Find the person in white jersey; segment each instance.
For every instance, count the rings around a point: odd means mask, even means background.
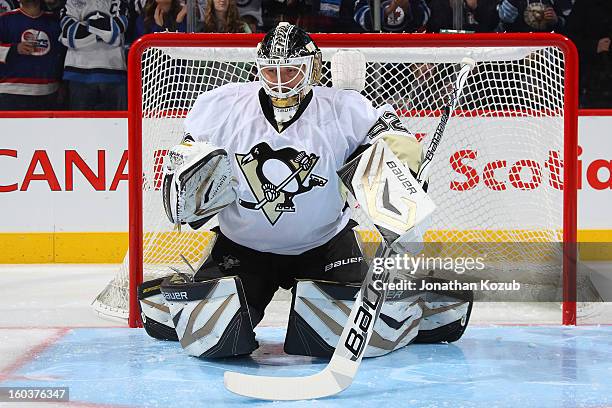
[[[396,156],[415,174],[419,169],[422,148],[414,135],[407,130],[389,104],[376,109],[369,100],[356,91],[318,86],[322,66],[321,51],[305,31],[289,23],[281,23],[266,35],[257,48],[258,82],[231,83],[200,95],[185,119],[183,143],[171,149],[164,165],[164,204],[170,221],[197,229],[215,214],[219,217],[215,243],[210,256],[194,274],[178,273],[168,278],[146,282],[138,289],[144,325],[150,336],[179,341],[188,354],[208,358],[250,354],[258,346],[253,329],[263,318],[265,309],[279,287],[292,290],[293,298],[284,350],[292,354],[331,356],[367,266],[353,230],[355,226],[337,170],[382,137]],[[384,306],[366,355],[382,355],[413,342],[455,341],[464,333],[472,302],[471,292],[440,294],[452,298],[451,307],[441,308],[436,315],[423,296],[407,295]]]

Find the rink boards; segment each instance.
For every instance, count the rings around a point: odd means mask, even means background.
[[[0,240],[3,244],[0,259],[5,262],[119,262],[125,253],[127,221],[127,122],[125,118],[1,118],[2,127],[12,138],[1,146],[0,155],[4,170],[0,178],[0,195],[4,197],[7,209],[2,217]],[[485,193],[497,200],[505,195],[516,201],[539,200],[545,188],[553,198],[561,196],[561,192],[550,186],[551,174],[546,165],[554,146],[545,146],[523,156],[498,144],[488,153],[477,142],[468,140],[438,157],[445,165],[451,156],[460,151],[471,150],[477,154],[476,159],[464,159],[465,163],[474,168],[479,179],[472,189],[450,190],[451,175],[458,182],[469,180],[464,174],[448,173],[446,181],[437,183],[451,201],[462,201],[484,213],[489,213],[486,200],[469,201]],[[579,193],[579,235],[582,241],[610,241],[612,225],[603,208],[612,200],[612,193],[604,166],[612,156],[612,147],[607,141],[607,129],[612,125],[610,117],[582,117],[580,121],[581,149],[578,154],[582,171],[582,187]],[[519,190],[507,180],[515,161],[531,159],[541,167],[542,181],[535,189]],[[507,185],[506,191],[493,191],[483,181],[483,168],[493,160],[506,160],[507,167],[496,170],[495,177]],[[533,212],[527,212],[519,220],[497,216],[489,227],[494,236],[496,229],[533,227]],[[181,118],[157,120],[149,125],[168,130],[168,145],[181,138]],[[436,229],[457,228],[467,232],[476,227],[474,218],[445,217],[444,225],[434,225]],[[504,127],[518,135],[515,118],[493,118],[499,121],[507,121],[507,125],[497,124],[495,128]],[[429,118],[429,126],[408,126],[421,137],[438,119]],[[553,223],[561,226],[560,214],[557,208],[550,216]],[[466,128],[460,121],[474,121],[479,119],[456,117],[457,129]],[[528,182],[532,168],[528,166],[520,170]],[[82,247],[83,241],[89,243],[87,250]],[[452,128],[446,137],[453,138]],[[517,139],[510,139],[509,143],[519,143]]]

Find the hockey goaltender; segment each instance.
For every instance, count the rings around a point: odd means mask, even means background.
[[[282,22],[265,36],[257,48],[258,82],[231,83],[201,94],[186,117],[184,141],[171,148],[164,162],[163,201],[169,221],[198,229],[216,214],[219,226],[213,229],[216,239],[210,257],[193,273],[183,272],[142,284],[138,291],[144,326],[150,337],[177,341],[189,355],[208,358],[248,355],[258,347],[253,328],[263,319],[265,309],[279,287],[291,290],[293,295],[284,348],[288,354],[329,357],[333,353],[367,269],[347,201],[348,190],[375,225],[394,225],[407,234],[396,234],[399,241],[419,242],[433,207],[423,187],[414,179],[423,160],[422,146],[404,126],[390,105],[374,108],[372,102],[354,90],[318,86],[322,67],[321,51],[306,32],[290,24]],[[470,290],[408,291],[403,298],[385,301],[364,356],[381,356],[412,343],[457,341],[463,334],[469,319],[473,296]],[[360,171],[370,175],[359,185],[347,189],[337,172],[349,162],[349,177]],[[412,180],[408,192],[406,176]],[[381,227],[383,235],[392,233]]]

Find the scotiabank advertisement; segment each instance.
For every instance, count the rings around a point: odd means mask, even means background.
[[[2,205],[0,216],[0,239],[5,249],[0,251],[0,262],[120,262],[127,245],[128,208],[127,121],[126,117],[54,117],[16,118],[0,117],[0,201]],[[525,122],[539,119],[513,118],[469,118],[457,117],[452,119],[436,157],[436,170],[432,170],[430,192],[438,207],[432,228],[436,230],[513,229],[561,229],[563,208],[562,174],[563,141],[558,137],[563,122],[559,119],[540,119],[538,124]],[[612,111],[609,115],[581,116],[579,120],[579,206],[578,219],[579,239],[583,241],[612,241],[612,216],[609,211],[612,200]],[[180,140],[180,120],[174,119],[157,125],[144,123],[144,127],[160,126],[165,145],[145,149],[144,170],[157,179],[164,149],[170,147],[172,139]],[[407,120],[408,127],[422,139],[432,133],[439,118]]]

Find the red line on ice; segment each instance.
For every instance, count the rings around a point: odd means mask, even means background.
[[[63,327],[65,328],[58,328],[54,334],[50,336],[41,343],[28,350],[19,357],[11,364],[2,371],[0,373],[0,382],[5,381],[14,374],[21,368],[31,361],[48,348],[65,336],[72,328]]]

